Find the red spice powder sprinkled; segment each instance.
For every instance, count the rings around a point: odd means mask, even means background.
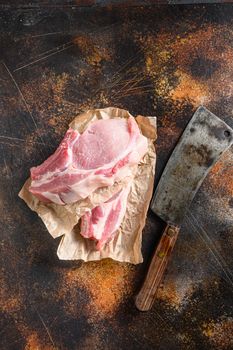
[[[74,307],[73,302],[77,303],[77,288],[82,288],[87,292],[89,299],[86,306],[86,311],[90,319],[111,317],[117,309],[121,302],[130,294],[132,286],[131,280],[132,281],[134,274],[134,267],[128,264],[117,263],[109,259],[106,259],[101,261],[85,263],[80,268],[66,272],[64,276],[64,284],[61,290],[64,299],[64,294],[68,296],[70,294],[72,300],[70,304],[67,300],[66,311],[76,316],[78,311],[78,306]]]

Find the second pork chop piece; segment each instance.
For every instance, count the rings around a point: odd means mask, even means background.
[[[80,233],[83,237],[96,240],[96,248],[100,251],[103,245],[111,240],[116,232],[119,228],[124,217],[126,210],[127,200],[131,185],[130,183],[128,186],[124,188],[107,201],[96,207],[89,212],[86,212],[81,218],[81,229]]]
[[[40,165],[31,169],[31,185],[29,190],[42,201],[47,202],[53,202],[59,204],[67,204],[72,203],[87,197],[95,190],[100,187],[113,185],[115,181],[122,179],[131,174],[131,168],[139,162],[145,154],[148,148],[147,139],[141,134],[137,124],[133,117],[127,119],[119,118],[103,120],[98,120],[90,124],[86,130],[80,135],[77,130],[69,129],[56,152]]]

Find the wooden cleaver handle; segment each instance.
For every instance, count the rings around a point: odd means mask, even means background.
[[[155,251],[147,273],[146,277],[141,289],[136,297],[135,303],[138,310],[143,311],[148,311],[152,307],[155,297],[157,290],[159,286],[165,270],[170,256],[176,241],[180,228],[180,227],[173,226],[167,225],[163,233],[159,243]]]

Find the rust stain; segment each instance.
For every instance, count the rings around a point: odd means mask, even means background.
[[[76,294],[76,288],[83,288],[88,293],[90,300],[86,306],[86,311],[90,319],[99,319],[112,317],[120,304],[131,292],[134,268],[127,264],[123,264],[115,262],[109,259],[102,260],[104,261],[86,263],[81,266],[81,268],[69,271],[64,276],[64,287],[61,293],[66,294],[72,291]],[[77,308],[67,304],[66,308],[69,313],[77,315]],[[73,295],[72,300],[76,300],[75,296]]]
[[[212,39],[213,39],[213,28],[210,24],[206,28],[198,30],[192,33],[190,33],[181,37],[176,35],[176,39],[171,45],[171,46],[176,62],[180,66],[178,67],[186,68],[190,65],[193,59],[197,54],[203,54],[212,56],[216,52],[213,48],[214,43]],[[198,47],[198,52],[196,51]]]
[[[233,58],[233,50],[230,44],[231,31],[227,27],[223,26],[220,28],[209,24],[191,33],[183,33],[182,36],[170,33],[148,34],[144,37],[139,35],[137,39],[141,42],[145,56],[145,63],[146,71],[154,83],[154,93],[159,96],[166,98],[170,98],[175,102],[178,100],[188,100],[195,107],[201,104],[210,104],[213,100],[222,96],[228,97],[232,95],[233,90],[232,83],[233,76],[231,67]],[[221,39],[224,35],[225,43]],[[229,45],[225,44],[229,41]]]
[[[101,61],[104,60],[108,61],[111,59],[111,55],[107,49],[105,47],[98,45],[92,41],[90,37],[81,35],[83,36],[76,36],[74,40],[73,39],[74,44],[78,45],[88,64],[92,65],[93,66],[100,66]]]
[[[171,115],[164,115],[163,120],[162,118],[161,124],[158,130],[159,139],[159,143],[157,146],[158,149],[165,150],[169,148],[171,144],[171,142],[176,141],[178,137],[181,133],[182,129],[177,126],[173,116],[173,114],[171,110]]]
[[[192,164],[198,163],[197,164],[200,166],[207,166],[205,167],[211,166],[211,165],[213,162],[213,158],[211,158],[212,152],[206,145],[204,145],[194,146],[193,144],[187,144],[185,148],[185,153],[186,153],[188,158]]]
[[[223,26],[219,27],[209,24],[202,28],[186,35],[180,36],[176,36],[176,40],[171,44],[171,46],[175,59],[176,63],[181,67],[186,69],[190,68],[194,58],[201,56],[206,59],[210,59],[209,64],[214,60],[221,60],[222,64],[225,63],[230,63],[229,58],[232,58],[232,50],[223,42],[222,37],[224,36],[226,40],[225,41],[229,41],[232,34],[229,28]],[[214,73],[219,69],[215,68]],[[205,77],[205,79],[209,77]]]
[[[10,247],[2,242],[1,243],[2,252],[11,257],[6,259],[8,266],[8,271],[6,271],[6,268],[2,268],[1,274],[0,297],[0,309],[5,312],[10,314],[21,310],[23,306],[23,299],[25,291],[23,286],[16,283],[19,279],[19,274],[17,269],[20,264],[20,259],[15,252],[14,248]],[[13,287],[11,285],[13,278],[15,283]],[[14,272],[17,271],[17,273]],[[10,294],[9,292],[10,289]]]
[[[40,328],[39,330],[37,326],[35,327],[29,323],[25,321],[23,315],[17,319],[16,322],[17,329],[23,337],[25,341],[25,343],[24,350],[57,350],[57,346],[53,343],[51,341],[50,337],[47,332],[43,325],[40,322]]]
[[[195,287],[194,282],[193,282],[189,279],[183,280],[178,278],[175,280],[170,278],[166,278],[164,283],[165,284],[160,287],[158,291],[157,296],[159,299],[164,301],[170,305],[172,307],[178,311],[182,310],[185,305],[187,304],[195,289]]]
[[[49,71],[45,71],[43,76],[29,82],[23,83],[22,90],[24,95],[31,109],[36,112],[40,116],[38,124],[40,129],[35,132],[38,133],[47,133],[47,129],[46,125],[48,124],[54,127],[54,132],[60,135],[65,132],[69,122],[81,111],[79,105],[67,100],[66,95],[67,85],[71,82],[72,78],[75,82],[75,77],[70,77],[67,73],[55,74]]]
[[[1,293],[3,296],[1,295],[1,299],[5,301],[4,302],[2,306],[1,304],[1,310],[5,312],[15,312],[20,310],[22,306],[21,299],[21,297],[17,295],[9,296],[9,290],[8,293],[4,292],[4,294],[1,287]]]
[[[207,177],[204,183],[204,188],[207,193],[209,193],[209,205],[213,208],[213,212],[216,217],[223,222],[228,223],[232,223],[232,207],[231,203],[233,196],[233,158],[231,150],[227,150],[222,156],[219,160],[211,170]],[[232,236],[228,235],[229,245]]]
[[[205,84],[194,79],[188,74],[178,70],[175,74],[177,77],[179,81],[178,85],[169,93],[169,96],[174,100],[187,99],[196,107],[200,105],[208,103],[210,99],[210,95],[208,87]]]
[[[83,338],[83,340],[79,346],[79,349],[86,350],[99,350],[99,349],[103,350],[107,350],[109,349],[108,345],[103,342],[100,335],[94,329],[93,332],[92,330],[84,340]]]
[[[157,149],[166,150],[167,148],[168,150],[171,145],[171,141],[176,141],[178,136],[181,132],[181,129],[174,126],[169,128],[162,126],[159,129],[158,133],[160,138],[160,141],[158,145],[157,144]]]
[[[202,331],[203,335],[207,337],[211,343],[217,347],[219,349],[229,349],[233,347],[233,318],[231,317],[226,317],[224,316],[219,319],[219,321],[212,320],[203,324],[202,327]]]
[[[178,73],[180,76],[180,86],[176,86],[173,96],[179,98],[190,97],[195,104],[202,103],[208,103],[221,95],[226,97],[232,95],[232,70],[231,68],[233,56],[233,50],[230,46],[230,38],[232,34],[229,28],[223,26],[219,28],[213,25],[208,25],[200,29],[181,38],[177,36],[175,41],[171,45],[174,60],[178,68]],[[222,39],[223,35],[225,39],[224,44]]]
[[[55,126],[57,125],[57,122],[54,118],[50,118],[52,119],[49,119],[48,123],[50,124],[48,125]]]
[[[169,74],[167,74],[167,69],[172,57],[170,48],[168,44],[170,39],[169,34],[159,34],[155,37],[154,35],[149,34],[145,37],[138,36],[138,39],[141,44],[142,45],[145,57],[145,62],[146,72],[152,80],[154,84],[154,93],[161,96],[167,96],[172,88],[169,79]]]
[[[233,198],[233,156],[231,150],[227,150],[222,156],[219,160],[211,170],[208,177],[208,181],[211,187],[214,190],[218,192],[220,191],[224,193],[225,196],[232,196]]]
[[[42,344],[40,336],[34,331],[33,331],[25,338],[26,342],[26,345],[24,349],[25,350],[56,350],[54,349],[56,348],[51,345]]]

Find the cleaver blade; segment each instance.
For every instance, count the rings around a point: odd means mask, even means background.
[[[164,170],[158,185],[151,203],[151,207],[152,211],[169,224],[180,225],[186,212],[205,177],[224,151],[231,146],[233,139],[233,130],[224,122],[204,107],[199,107],[193,116],[181,137],[170,158]]]
[[[233,141],[233,130],[224,122],[204,107],[200,106],[197,110],[186,127],[180,139],[167,163],[154,194],[151,204],[151,208],[153,212],[166,222],[166,226],[159,243],[155,251],[148,271],[144,282],[141,289],[136,297],[135,303],[137,308],[142,311],[147,311],[152,307],[156,292],[159,286],[169,258],[176,241],[182,221],[195,195],[207,174],[220,157],[222,153],[232,145]]]

